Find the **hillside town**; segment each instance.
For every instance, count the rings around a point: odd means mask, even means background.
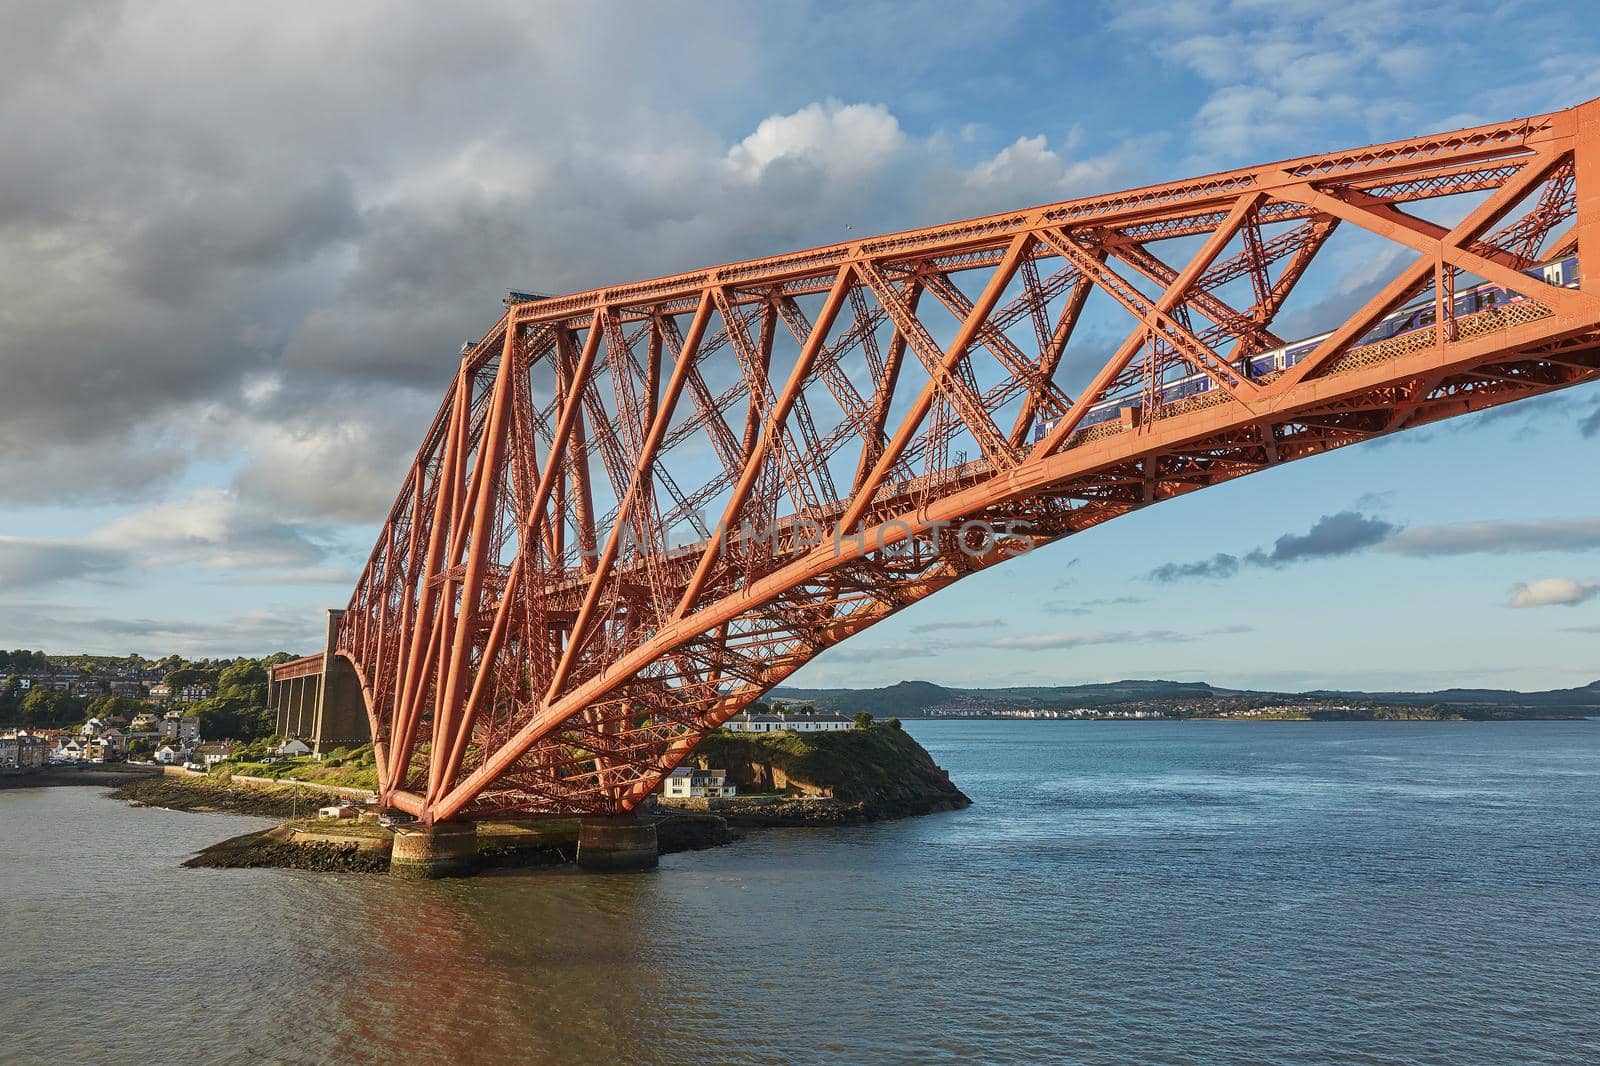
[[[0,769],[24,770],[41,767],[116,763],[134,761],[207,768],[227,758],[237,745],[265,737],[271,728],[265,710],[266,667],[282,655],[265,660],[187,661],[174,656],[152,661],[137,657],[62,657],[22,650],[0,653]]]

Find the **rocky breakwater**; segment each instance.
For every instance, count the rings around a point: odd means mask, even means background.
[[[110,797],[136,804],[173,810],[209,813],[224,812],[271,818],[289,818],[306,815],[330,800],[324,793],[289,782],[265,786],[235,784],[220,775],[193,774],[180,776],[161,775],[139,777],[110,792]]]
[[[835,825],[904,817],[965,808],[972,803],[918,742],[894,722],[847,730],[811,733],[785,731],[763,734],[717,731],[706,737],[690,756],[692,765],[725,770],[730,782],[738,786],[741,798],[708,801],[703,805],[736,826]]]

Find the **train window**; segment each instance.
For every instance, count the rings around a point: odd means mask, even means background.
[[[1543,276],[1546,283],[1555,286],[1560,286],[1564,284],[1563,263],[1555,263],[1546,266],[1543,270]]]

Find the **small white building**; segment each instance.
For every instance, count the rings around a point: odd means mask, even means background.
[[[737,732],[763,733],[780,731],[811,732],[846,730],[853,728],[853,719],[835,714],[823,714],[801,715],[780,711],[772,714],[754,714],[746,712],[727,721],[723,728]]]
[[[712,798],[733,797],[736,793],[736,786],[726,784],[726,771],[721,769],[701,769],[681,766],[674,769],[663,782],[663,797],[667,799]]]
[[[85,756],[85,749],[83,743],[75,738],[63,738],[58,741],[56,746],[51,750],[50,757],[51,762],[82,762]]]
[[[231,754],[232,746],[229,742],[212,742],[199,744],[193,751],[194,758],[207,769],[219,763],[227,760]]]
[[[191,753],[189,749],[175,746],[169,742],[158,749],[153,756],[158,763],[166,765],[182,765],[187,761]]]
[[[274,750],[276,754],[285,757],[305,756],[312,754],[312,748],[303,741],[297,738],[291,737],[286,739]]]

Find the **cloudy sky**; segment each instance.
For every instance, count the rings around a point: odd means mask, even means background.
[[[315,647],[321,609],[342,604],[466,340],[492,323],[506,287],[561,292],[967,215],[1568,106],[1600,94],[1600,34],[1578,6],[1493,0],[1433,16],[1411,1],[1204,0],[1182,3],[673,4],[245,4],[11,0],[0,12],[0,389],[0,645],[64,651],[227,654]],[[959,685],[1161,677],[1300,687],[1566,686],[1600,679],[1600,395],[1569,393],[1265,473],[1120,520],[964,583],[823,656],[796,683],[873,685],[916,676]]]

